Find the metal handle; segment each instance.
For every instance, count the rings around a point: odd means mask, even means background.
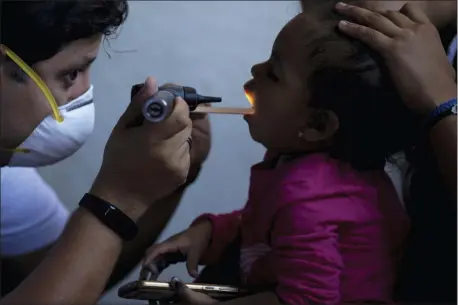
[[[143,107],[142,112],[146,120],[147,120],[153,123],[157,123],[162,121],[166,119],[170,114],[173,111],[175,95],[169,91],[163,90],[164,91],[159,91],[152,97],[146,101],[144,103]]]

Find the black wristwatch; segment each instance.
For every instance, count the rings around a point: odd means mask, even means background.
[[[92,213],[98,220],[108,227],[118,235],[125,241],[131,241],[137,236],[138,232],[138,227],[135,222],[115,206],[100,198],[92,194],[86,193],[80,201],[79,206],[84,208],[88,211]]]

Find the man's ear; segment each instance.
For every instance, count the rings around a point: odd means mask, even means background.
[[[339,127],[339,121],[337,115],[333,111],[322,109],[311,109],[309,116],[308,116],[306,125],[300,130],[300,137],[304,140],[308,142],[318,142],[327,140],[333,137],[337,131]]]
[[[3,76],[8,77],[15,81],[19,83],[26,83],[28,78],[27,74],[15,63],[11,60],[9,58],[6,54],[0,51],[0,68],[4,74]]]

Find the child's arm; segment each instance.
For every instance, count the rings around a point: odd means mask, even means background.
[[[254,264],[251,273],[253,277],[248,278],[248,282],[263,282],[264,278],[273,275],[277,284],[275,292],[281,300],[287,304],[302,305],[313,303],[324,304],[337,304],[340,300],[340,273],[344,263],[337,248],[338,236],[335,219],[339,219],[338,213],[345,213],[341,198],[324,198],[320,200],[300,203],[292,203],[283,207],[277,214],[271,237],[272,252]],[[263,272],[265,267],[264,258],[268,260],[274,271]]]
[[[202,221],[210,221],[212,225],[212,235],[210,243],[204,254],[201,258],[200,262],[206,265],[215,263],[220,258],[227,246],[235,240],[239,232],[239,228],[243,209],[242,210],[238,210],[231,213],[214,215],[212,214],[204,214],[200,216],[193,222],[191,226]]]

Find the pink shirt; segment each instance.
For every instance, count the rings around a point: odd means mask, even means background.
[[[222,215],[203,215],[195,221],[205,218],[210,219],[213,225],[213,235],[212,242],[202,262],[207,264],[216,261],[223,253],[225,247],[234,240],[240,230],[242,237],[241,260],[241,273],[246,284],[259,286],[275,284],[277,294],[285,303],[298,305],[306,304],[310,301],[322,304],[334,304],[342,302],[391,302],[397,264],[400,256],[404,239],[408,233],[409,222],[390,180],[383,171],[359,172],[347,165],[322,154],[312,154],[281,164],[274,168],[265,167],[265,161],[252,167],[248,202],[242,210]]]

